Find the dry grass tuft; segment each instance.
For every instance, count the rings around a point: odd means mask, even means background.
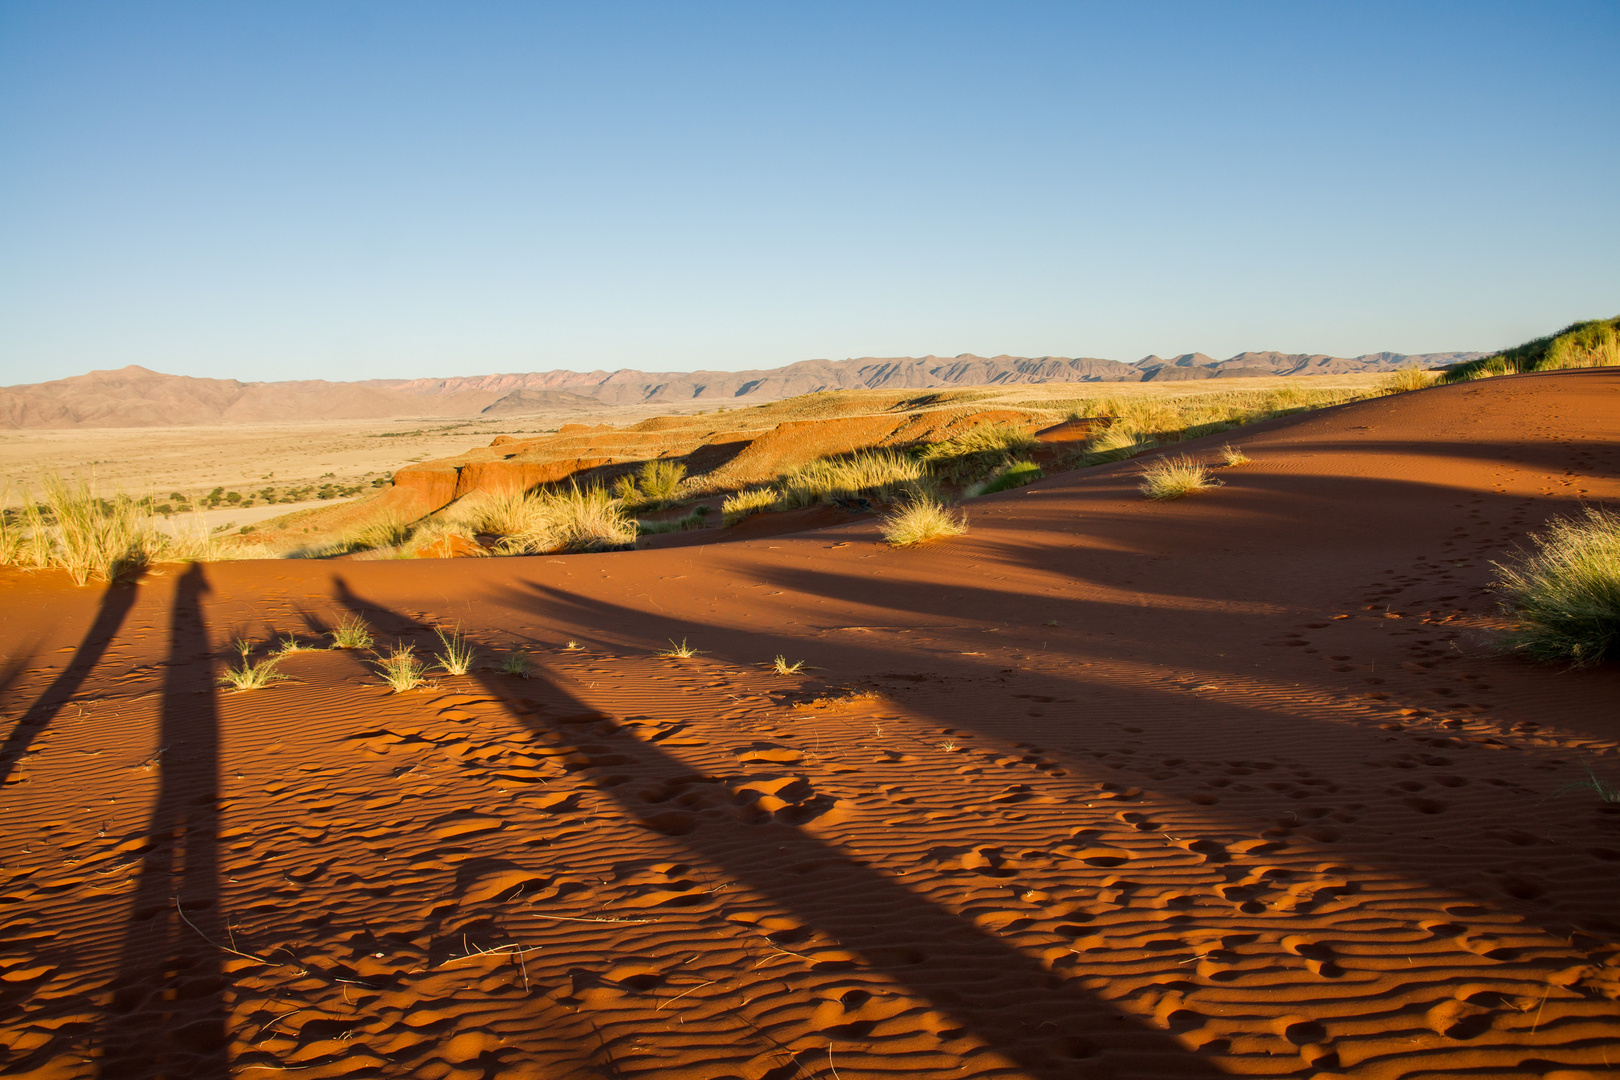
[[[968,530],[966,512],[952,510],[936,498],[926,495],[917,495],[899,506],[882,520],[880,531],[886,541],[893,547],[909,547],[931,540],[963,534]]]
[[[281,659],[279,655],[269,657],[256,663],[250,661],[251,644],[237,641],[236,647],[241,657],[241,667],[228,669],[219,678],[220,685],[229,685],[239,692],[262,688],[274,681],[284,680],[289,677],[274,670]]]
[[[40,480],[42,500],[33,500],[25,490],[21,509],[0,511],[0,562],[31,569],[62,568],[81,586],[93,578],[110,582],[136,577],[154,562],[162,560],[194,561],[211,557],[215,547],[208,534],[171,536],[156,528],[147,510],[123,493],[107,498],[98,495],[93,484],[85,481],[68,482],[48,472]]]
[[[1384,377],[1380,384],[1380,390],[1383,394],[1390,395],[1408,392],[1427,388],[1435,382],[1439,376],[1419,368],[1412,367],[1397,370]]]
[[[808,506],[841,498],[867,497],[886,502],[926,481],[928,469],[922,462],[893,450],[873,450],[843,457],[825,458],[805,464],[785,475],[780,481],[781,505],[788,509]]]
[[[1158,500],[1175,499],[1219,484],[1209,476],[1208,469],[1191,457],[1180,455],[1171,455],[1157,459],[1144,468],[1139,488],[1146,497]]]
[[[351,614],[347,616],[328,634],[332,639],[332,649],[368,649],[374,644],[374,636],[367,622],[360,616]]]
[[[396,693],[402,693],[425,685],[425,664],[414,655],[414,645],[397,644],[387,656],[378,658],[375,664],[383,680]]]
[[[441,628],[436,628],[436,633],[445,649],[435,657],[441,670],[451,675],[464,675],[471,669],[476,653],[458,623],[448,634]]]
[[[1033,434],[1005,423],[978,427],[960,436],[924,447],[918,454],[919,459],[936,473],[958,483],[984,478],[1013,464],[1019,457],[1032,451],[1039,445]]]
[[[1229,443],[1225,443],[1220,449],[1222,464],[1228,467],[1234,467],[1248,464],[1251,460],[1243,451]]]
[[[520,649],[507,653],[500,662],[500,669],[503,673],[523,678],[529,678],[531,673],[531,661],[529,655],[524,651]]]
[[[738,492],[727,497],[722,504],[722,524],[729,527],[746,518],[755,514],[774,510],[781,499],[780,493],[773,487],[757,487]]]
[[[1620,515],[1600,508],[1587,508],[1582,518],[1557,521],[1532,537],[1536,548],[1512,565],[1498,564],[1498,589],[1506,596],[1504,607],[1518,625],[1505,640],[1509,648],[1541,661],[1568,663],[1577,668],[1620,659]]]
[[[700,654],[700,650],[695,650],[688,645],[687,640],[684,636],[680,643],[676,643],[673,639],[668,639],[672,648],[660,652],[654,655],[665,658],[689,658]]]
[[[785,655],[778,654],[774,659],[771,665],[776,674],[785,676],[798,674],[802,672],[805,666],[803,661],[790,663],[786,660]]]
[[[637,531],[636,522],[627,515],[623,502],[601,488],[570,485],[567,489],[487,496],[473,503],[460,519],[470,531],[504,537],[497,549],[500,553],[511,555],[558,552],[577,553],[633,547]]]

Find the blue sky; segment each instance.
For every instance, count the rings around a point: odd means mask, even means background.
[[[167,372],[248,379],[405,377],[569,368],[738,369],[819,357],[971,352],[1115,357],[1268,348],[1339,353],[1499,348],[1579,319],[1620,313],[1620,4],[735,3],[7,3],[0,6],[0,383],[30,382],[135,363]]]

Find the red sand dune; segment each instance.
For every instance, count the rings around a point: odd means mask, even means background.
[[[1549,517],[1620,495],[1620,372],[1592,371],[1485,380],[1289,418],[1232,439],[1253,458],[1210,493],[1161,505],[1136,494],[1137,462],[1067,474],[973,504],[967,536],[915,551],[883,548],[871,520],[788,536],[656,551],[518,560],[239,563],[168,569],[131,587],[74,589],[54,574],[0,576],[3,846],[0,1073],[44,1077],[573,1077],[702,1077],[1593,1076],[1620,1066],[1620,808],[1565,786],[1595,772],[1615,782],[1620,672],[1541,669],[1488,651],[1491,565]],[[214,687],[234,636],[306,635],[351,611],[370,618],[384,640],[435,646],[430,625],[460,622],[485,652],[529,644],[538,666],[529,680],[487,669],[395,696],[355,652],[298,652],[281,665],[293,680],[240,695]],[[655,656],[671,637],[706,651],[687,661]],[[811,666],[786,678],[762,667],[778,652]]]

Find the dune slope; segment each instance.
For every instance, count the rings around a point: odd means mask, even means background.
[[[545,559],[175,566],[134,586],[75,590],[50,574],[0,576],[1,898],[0,1073],[45,1077],[257,1076],[568,1077],[1587,1076],[1620,1065],[1620,808],[1573,787],[1589,770],[1618,782],[1620,673],[1537,669],[1484,647],[1495,613],[1489,567],[1550,516],[1620,496],[1620,373],[1600,370],[1489,379],[1278,420],[1233,438],[1253,462],[1219,472],[1224,486],[1174,503],[1149,503],[1135,491],[1139,459],[972,502],[968,535],[915,551],[883,548],[871,521],[727,545]],[[383,642],[437,646],[431,627],[461,623],[488,662],[519,646],[534,658],[532,678],[484,667],[394,695],[355,651],[289,653],[282,683],[240,694],[215,687],[233,639],[314,634],[352,612],[368,618]],[[809,666],[786,677],[764,667],[777,653]],[[683,637],[701,656],[657,656]]]

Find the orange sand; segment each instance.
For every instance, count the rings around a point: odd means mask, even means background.
[[[364,563],[274,562],[167,568],[134,586],[74,589],[56,574],[0,575],[0,851],[0,1071],[9,1076],[90,1077],[752,1078],[1282,1076],[1583,1077],[1620,1067],[1620,808],[1564,786],[1595,773],[1619,782],[1620,672],[1541,669],[1488,651],[1491,565],[1548,517],[1620,495],[1620,372],[1590,371],[1488,380],[1288,418],[1230,439],[1253,458],[1211,492],[1160,505],[1134,491],[1140,461],[1067,474],[971,504],[968,535],[915,551],[883,548],[870,517],[788,536],[594,556]],[[313,635],[349,611],[367,616],[384,640],[436,647],[430,625],[460,622],[484,652],[531,648],[534,678],[484,669],[395,696],[355,652],[297,652],[281,664],[293,680],[240,695],[214,687],[234,636]],[[657,657],[671,637],[706,651],[688,661]],[[810,666],[786,678],[762,667],[778,652]],[[1176,447],[1212,456],[1220,438]]]

